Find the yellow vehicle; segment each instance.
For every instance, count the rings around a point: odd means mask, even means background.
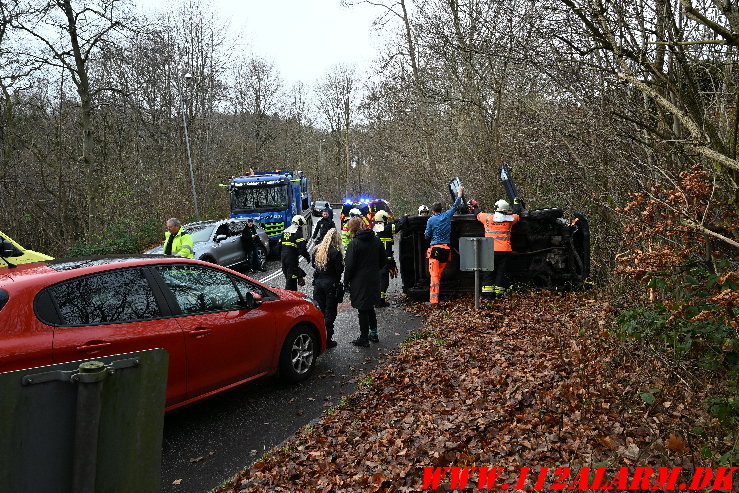
[[[1,231],[0,232],[0,267],[7,267],[8,263],[1,257],[6,257],[13,265],[49,260],[53,258],[45,254],[30,250],[24,248]]]

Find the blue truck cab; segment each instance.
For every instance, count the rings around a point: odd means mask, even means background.
[[[280,236],[285,228],[290,225],[291,219],[296,215],[302,215],[306,220],[305,237],[308,238],[312,229],[312,220],[310,206],[309,179],[300,171],[291,171],[280,170],[269,172],[251,172],[246,176],[232,177],[229,184],[231,218],[251,218],[262,225],[268,236],[273,247],[279,240]]]

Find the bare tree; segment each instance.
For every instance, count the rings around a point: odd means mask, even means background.
[[[250,134],[253,145],[253,159],[248,165],[255,169],[261,169],[265,164],[265,147],[268,142],[277,138],[269,128],[269,115],[276,113],[278,105],[278,96],[282,85],[278,74],[274,66],[262,58],[253,57],[238,64],[235,74],[235,85],[234,89],[236,104],[243,116],[248,117],[251,123],[251,129]]]
[[[340,181],[342,177],[346,194],[351,194],[349,177],[350,173],[349,169],[351,161],[351,132],[354,121],[356,108],[356,94],[354,69],[339,64],[332,69],[316,87],[317,104],[324,124],[329,131],[329,135],[333,144],[335,167],[334,175],[337,181],[337,189],[340,189]]]
[[[86,231],[92,231],[96,226],[93,219],[103,193],[100,189],[97,157],[94,152],[94,116],[96,96],[111,87],[94,87],[91,81],[90,66],[91,60],[104,44],[113,42],[116,33],[121,31],[126,23],[126,11],[119,8],[123,3],[119,0],[95,0],[75,2],[71,0],[33,1],[27,12],[13,23],[14,27],[25,32],[40,43],[41,49],[25,54],[32,59],[49,67],[58,67],[64,70],[73,82],[80,102],[81,151],[78,159],[84,171],[85,180],[86,222]]]
[[[624,83],[641,94],[644,104],[625,107],[623,116],[642,127],[651,140],[651,146],[662,155],[671,153],[689,165],[694,156],[714,164],[718,172],[717,176],[728,186],[732,202],[739,207],[739,162],[736,157],[739,116],[736,111],[739,94],[736,83],[738,13],[731,2],[701,2],[698,6],[688,0],[629,1],[625,2],[560,0],[579,22],[585,34],[594,41],[594,48],[610,55],[603,67]],[[570,42],[574,51],[580,48]]]

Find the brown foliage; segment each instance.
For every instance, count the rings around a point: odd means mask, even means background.
[[[420,491],[424,466],[506,466],[502,480],[512,480],[521,466],[589,465],[607,460],[613,467],[636,465],[696,465],[715,460],[696,453],[710,440],[713,423],[698,403],[711,388],[711,383],[678,379],[669,364],[622,349],[608,333],[613,311],[610,304],[584,293],[561,295],[541,293],[506,301],[475,312],[469,300],[444,304],[445,311],[424,311],[428,319],[424,330],[403,345],[390,362],[372,371],[372,384],[360,389],[348,403],[302,431],[215,491],[222,492],[251,491]],[[652,388],[661,389],[651,405],[638,396]],[[704,439],[690,434],[691,427],[699,424],[709,432]]]
[[[707,174],[700,165],[695,165],[692,169],[681,173],[677,184],[671,189],[656,184],[647,192],[631,194],[635,198],[619,211],[627,216],[623,232],[625,251],[617,256],[618,264],[616,271],[643,280],[656,273],[677,268],[690,260],[714,260],[722,256],[722,250],[705,248],[712,245],[709,238],[690,224],[700,224],[713,231],[726,234],[739,229],[739,222],[735,210],[716,199],[720,188],[712,186]]]
[[[736,290],[725,288],[738,280],[736,271],[721,272],[718,262],[723,259],[736,260],[737,250],[735,246],[702,231],[698,225],[736,242],[732,237],[739,229],[739,221],[735,208],[720,200],[722,190],[710,181],[708,175],[699,164],[681,174],[678,181],[673,188],[656,185],[647,192],[633,194],[634,199],[619,211],[626,216],[623,233],[625,250],[617,256],[616,272],[625,274],[650,286],[650,301],[656,301],[657,292],[653,281],[658,278],[664,280],[667,288],[659,293],[678,317],[689,306],[708,303],[715,306],[690,317],[693,321],[713,319],[724,320],[737,329],[737,323],[733,316],[733,308],[737,306],[739,294]],[[681,276],[696,266],[711,276],[717,277],[714,283],[703,282],[692,285],[685,283]],[[686,293],[695,298],[684,303],[675,298],[686,299]]]

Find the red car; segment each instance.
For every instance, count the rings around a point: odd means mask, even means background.
[[[307,379],[314,370],[316,359],[325,349],[326,336],[323,316],[310,299],[298,293],[268,287],[231,270],[197,260],[148,256],[144,257],[93,257],[54,260],[0,269],[0,372],[162,347],[168,351],[169,361],[166,407],[171,410],[256,378],[277,373],[287,380],[295,382]]]

